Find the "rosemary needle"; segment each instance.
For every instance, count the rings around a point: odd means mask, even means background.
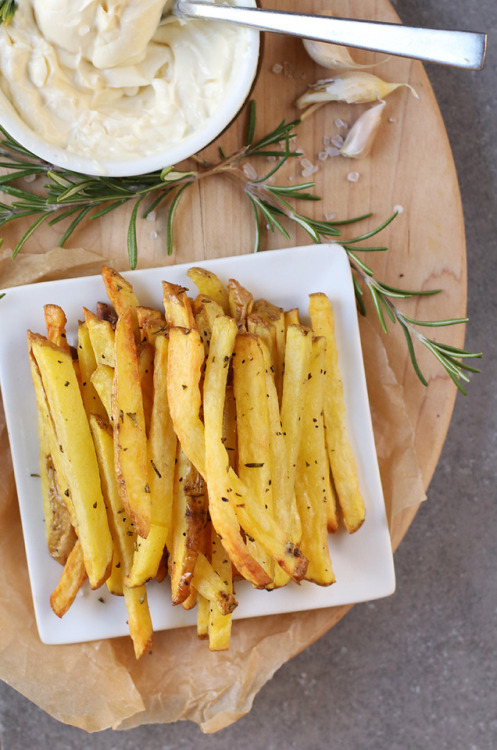
[[[374,229],[347,240],[341,238],[341,228],[369,218],[371,214],[339,221],[321,221],[297,212],[291,201],[315,201],[321,199],[310,191],[314,186],[314,181],[288,186],[274,185],[270,180],[287,161],[302,154],[290,148],[300,121],[282,121],[270,132],[256,141],[256,119],[255,102],[249,104],[247,136],[245,145],[230,155],[219,149],[219,162],[211,163],[195,156],[198,170],[180,171],[172,167],[137,177],[110,178],[99,176],[91,177],[55,167],[41,161],[13,139],[0,127],[0,167],[8,171],[0,177],[0,192],[9,197],[8,203],[0,202],[0,227],[18,219],[32,218],[32,223],[16,244],[12,256],[16,256],[27,241],[44,222],[52,226],[63,220],[72,218],[59,243],[63,247],[82,220],[97,220],[128,202],[132,202],[133,207],[127,230],[127,244],[130,268],[136,268],[138,257],[137,220],[141,209],[143,219],[164,202],[167,210],[167,253],[172,254],[174,239],[174,221],[179,202],[188,187],[213,175],[224,175],[244,191],[253,209],[256,229],[254,251],[260,250],[262,224],[290,239],[285,224],[289,222],[299,226],[317,243],[332,240],[341,244],[348,256],[353,273],[353,283],[359,310],[365,315],[364,292],[368,291],[383,330],[387,332],[387,318],[392,324],[399,323],[404,334],[413,367],[423,385],[427,383],[416,358],[414,340],[424,346],[438,361],[461,392],[466,393],[464,385],[469,379],[468,372],[479,372],[465,361],[482,355],[439,343],[420,332],[418,327],[439,327],[465,323],[467,319],[449,319],[441,321],[418,321],[409,317],[396,307],[392,300],[439,293],[437,289],[419,292],[396,288],[375,279],[373,271],[358,254],[387,251],[386,247],[360,244],[374,237],[396,219],[396,212]],[[250,169],[243,170],[243,163],[256,157],[273,158],[275,162],[262,177],[249,177]],[[16,8],[12,0],[0,0],[0,22],[10,20]],[[39,176],[44,178],[42,189],[32,190],[18,185]]]

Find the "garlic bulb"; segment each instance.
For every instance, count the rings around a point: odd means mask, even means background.
[[[296,105],[300,110],[311,104],[335,101],[350,103],[368,103],[384,99],[389,94],[400,87],[407,86],[417,98],[416,92],[407,83],[387,82],[370,73],[357,71],[346,71],[338,74],[332,78],[320,81],[309,87],[308,91],[297,100]]]
[[[320,66],[335,71],[352,70],[350,69],[359,70],[374,67],[379,63],[375,63],[368,65],[358,64],[352,57],[347,47],[340,45],[324,42],[314,40],[304,39],[303,44],[309,56]]]
[[[386,102],[381,100],[380,103],[368,109],[359,117],[350,130],[343,145],[339,150],[340,155],[350,158],[358,159],[366,157],[369,154],[377,133],[382,121],[383,112]]]

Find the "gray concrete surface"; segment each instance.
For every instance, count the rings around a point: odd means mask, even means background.
[[[484,29],[491,35],[487,69],[482,73],[470,73],[437,67],[427,68],[445,119],[458,170],[466,220],[468,247],[469,305],[468,348],[485,352],[482,374],[474,378],[468,398],[458,397],[445,448],[429,490],[429,499],[419,513],[396,555],[397,592],[391,599],[355,607],[341,623],[309,649],[283,667],[256,697],[252,712],[233,726],[213,736],[205,736],[192,724],[146,727],[124,733],[106,732],[91,736],[53,720],[6,685],[0,685],[0,734],[2,750],[25,750],[29,748],[118,750],[191,748],[225,750],[333,749],[356,750],[493,750],[497,747],[497,672],[496,668],[497,562],[496,446],[497,440],[496,343],[497,139],[497,0],[399,0],[394,4],[405,23],[446,27]]]

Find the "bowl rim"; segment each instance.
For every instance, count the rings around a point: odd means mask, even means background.
[[[260,33],[257,29],[242,27],[247,43],[243,61],[239,65],[239,74],[232,82],[228,99],[203,126],[172,147],[146,156],[140,156],[123,159],[104,159],[89,157],[52,144],[45,140],[26,124],[8,97],[0,90],[1,103],[0,112],[0,126],[22,146],[39,158],[55,166],[66,170],[91,176],[130,177],[157,171],[177,164],[192,156],[213,142],[231,123],[242,108],[250,93],[258,73],[261,44]],[[249,5],[256,6],[256,0],[233,0],[235,5]]]

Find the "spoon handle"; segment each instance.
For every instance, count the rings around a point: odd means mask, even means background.
[[[486,54],[487,38],[485,34],[475,32],[427,29],[394,24],[308,15],[303,14],[223,5],[192,0],[177,0],[174,15],[214,20],[229,21],[263,30],[284,33],[315,40],[328,42],[463,68],[478,70],[483,68]]]

